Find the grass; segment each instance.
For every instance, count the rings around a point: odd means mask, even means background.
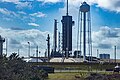
[[[84,72],[82,73],[78,72],[80,73],[76,72],[76,73],[71,72],[73,73],[68,72],[70,73],[66,72],[62,72],[64,73],[59,73],[49,74],[49,76],[48,80],[77,80],[75,76],[80,77],[80,80],[84,80],[82,79],[87,76],[88,73]]]
[[[94,63],[30,63],[33,65],[40,65],[44,66],[42,65],[47,66],[54,67],[55,70],[79,70],[75,72],[70,72],[72,71],[68,72],[57,72],[53,74],[49,74],[48,80],[85,80],[82,78],[84,78],[89,74],[88,71],[88,70],[92,70],[92,72],[96,72],[102,74],[113,74],[110,72],[105,72],[106,69],[113,69],[114,68],[116,64],[112,63],[106,63],[102,64]],[[80,76],[80,79],[76,79],[75,76]]]
[[[89,73],[87,72],[56,72],[58,73],[49,74],[49,76],[47,80],[85,80],[83,79],[89,75]],[[103,74],[113,74],[110,72],[99,72],[98,70],[98,73]],[[77,78],[74,76],[77,76],[81,78]]]

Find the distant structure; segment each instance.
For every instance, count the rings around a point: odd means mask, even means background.
[[[92,46],[91,31],[91,25],[90,10],[90,6],[85,2],[83,2],[81,6],[80,5],[78,20],[78,28],[77,43],[77,51],[80,44],[80,51],[83,55],[83,61],[86,61],[86,54],[89,54],[89,61],[92,60]]]
[[[100,55],[100,59],[110,59],[110,54],[100,54],[99,57]]]
[[[50,38],[49,33],[46,41],[47,41],[47,48],[48,58],[48,62],[50,58]]]
[[[72,26],[74,23],[74,21],[72,21],[72,16],[69,16],[68,13],[68,0],[67,1],[67,11],[66,16],[62,16],[62,21],[61,19],[62,25],[62,50],[65,57],[68,58],[72,52]]]
[[[1,37],[1,34],[0,37],[0,56],[4,55],[3,54],[3,44],[5,41],[5,39]]]

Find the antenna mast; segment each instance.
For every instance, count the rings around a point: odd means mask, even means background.
[[[66,15],[68,16],[68,0],[67,1],[67,11]]]

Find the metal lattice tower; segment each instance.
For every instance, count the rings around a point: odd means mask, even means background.
[[[79,48],[83,55],[83,61],[86,61],[86,55],[88,52],[89,56],[89,61],[92,60],[92,45],[91,30],[91,23],[90,10],[90,6],[85,2],[83,2],[81,6],[80,6],[78,18],[78,27],[77,42],[77,51]]]
[[[58,35],[58,51],[61,52],[62,52],[61,48],[62,50],[62,33],[59,32]]]
[[[54,21],[54,40],[53,45],[54,49],[53,47],[53,52],[56,53],[57,45],[57,23],[58,23],[56,19]]]

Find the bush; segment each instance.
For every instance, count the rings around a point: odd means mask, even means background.
[[[9,58],[6,58],[6,56],[0,57],[0,80],[43,80],[48,77],[48,74],[46,72],[37,70],[31,68],[31,64],[30,66],[27,62],[25,62],[20,58],[18,57],[20,56],[15,53],[14,53],[12,54],[11,54]]]

